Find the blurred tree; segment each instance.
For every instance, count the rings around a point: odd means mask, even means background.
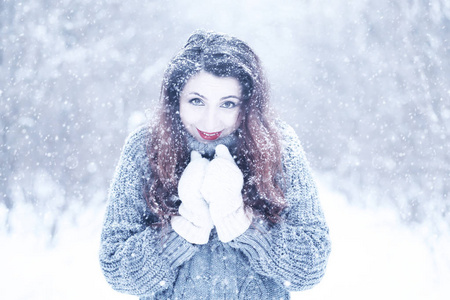
[[[382,1],[289,1],[283,6],[274,7],[271,0],[235,2],[172,1],[162,4],[157,1],[109,1],[65,0],[54,2],[43,0],[6,1],[0,2],[0,113],[0,202],[9,210],[14,208],[14,203],[22,201],[33,204],[37,213],[50,215],[49,229],[56,233],[60,216],[75,205],[88,206],[105,200],[109,182],[126,134],[142,121],[145,110],[152,111],[158,97],[160,81],[167,62],[194,29],[205,28],[228,32],[247,41],[261,57],[272,85],[273,102],[283,118],[296,127],[316,171],[332,174],[334,184],[348,195],[352,202],[368,205],[393,204],[406,222],[418,222],[434,220],[449,222],[450,130],[449,78],[450,74],[450,3],[444,0]]]

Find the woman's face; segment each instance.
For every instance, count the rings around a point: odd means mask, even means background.
[[[218,77],[207,72],[201,71],[188,80],[180,95],[180,117],[186,129],[196,140],[206,143],[231,134],[237,129],[241,120],[240,116],[241,108],[241,88],[238,80],[232,77]]]

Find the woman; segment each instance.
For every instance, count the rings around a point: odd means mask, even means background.
[[[317,196],[316,189],[302,147],[292,128],[282,122],[271,119],[268,104],[268,87],[258,58],[245,43],[233,37],[212,32],[197,31],[193,34],[179,54],[174,57],[166,70],[162,85],[159,119],[153,126],[140,128],[129,136],[124,147],[111,187],[101,241],[100,262],[107,281],[118,291],[139,296],[143,299],[289,299],[289,291],[309,289],[323,277],[330,249],[328,230]]]

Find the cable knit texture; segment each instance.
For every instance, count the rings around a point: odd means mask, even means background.
[[[147,207],[143,194],[144,186],[152,180],[146,146],[150,134],[148,128],[143,127],[131,134],[124,147],[111,185],[108,204],[101,238],[100,263],[106,279],[113,288],[121,292],[140,296],[140,299],[289,299],[289,292],[307,289],[318,283],[324,274],[330,248],[328,229],[318,200],[317,193],[304,152],[293,129],[280,121],[278,124],[282,139],[285,184],[284,191],[289,206],[283,211],[283,221],[270,228],[263,220],[256,218],[247,230],[229,243],[221,243],[214,228],[207,243],[203,245],[192,244],[170,228],[160,229],[149,226],[158,219]],[[216,144],[206,145],[191,139],[188,144],[191,150],[196,150],[211,159]],[[236,137],[232,135],[222,141],[232,153]]]

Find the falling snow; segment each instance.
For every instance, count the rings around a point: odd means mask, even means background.
[[[321,186],[320,192],[329,224],[334,247],[324,281],[310,291],[295,293],[293,299],[365,298],[442,299],[450,293],[446,283],[450,281],[449,242],[450,206],[449,202],[450,176],[450,2],[441,0],[421,1],[293,1],[275,7],[270,0],[229,2],[175,1],[164,5],[154,1],[113,1],[61,0],[57,1],[25,0],[21,1],[3,1],[0,5],[0,227],[0,290],[6,299],[131,299],[111,291],[100,274],[97,257],[100,227],[109,185],[124,139],[131,130],[153,118],[164,68],[192,31],[198,28],[212,29],[232,34],[248,42],[260,56],[271,84],[272,103],[278,114],[297,130]]]

